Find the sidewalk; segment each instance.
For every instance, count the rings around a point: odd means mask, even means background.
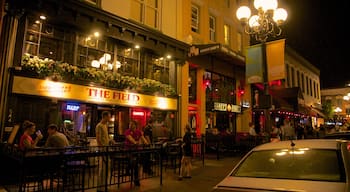
[[[180,181],[177,180],[178,176],[178,170],[175,174],[173,169],[168,169],[164,171],[163,180],[163,184],[164,185],[160,186],[160,179],[159,177],[140,181],[142,182],[140,187],[134,187],[130,188],[130,183],[123,184],[117,189],[114,187],[108,191],[115,192],[177,192],[181,191],[185,192],[189,191],[194,192],[210,192],[214,186],[226,176],[233,169],[234,165],[238,162],[241,157],[237,157],[227,157],[217,160],[213,157],[207,158],[205,160],[205,164],[203,167],[202,161],[196,160],[193,162],[192,175],[192,179],[184,179]]]
[[[160,185],[160,177],[153,178],[140,181],[142,186],[138,187],[130,187],[130,183],[125,183],[120,185],[119,189],[115,186],[110,187],[109,192],[180,192],[178,191],[185,192],[189,191],[194,192],[210,192],[214,186],[226,176],[233,169],[234,165],[238,162],[241,157],[225,157],[219,160],[218,160],[213,156],[205,159],[204,167],[201,161],[197,159],[193,161],[192,174],[192,179],[183,179],[182,181],[178,181],[178,168],[175,174],[173,169],[168,169],[163,172],[163,186]],[[4,188],[0,186],[0,192],[7,192]],[[85,190],[91,192],[95,192],[96,188],[91,190]]]

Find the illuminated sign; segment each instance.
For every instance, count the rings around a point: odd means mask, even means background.
[[[79,111],[80,107],[80,105],[74,104],[67,104],[66,106],[66,110],[71,111]]]
[[[240,113],[241,111],[241,106],[237,105],[229,104],[224,103],[214,102],[214,110],[220,111],[224,111],[233,112]]]
[[[134,111],[132,112],[133,116],[144,116],[144,112],[140,111]]]
[[[79,101],[95,103],[102,104],[106,104],[127,106],[134,107],[144,107],[161,109],[168,110],[177,110],[177,99],[164,97],[160,97],[129,92],[95,87],[72,84],[32,78],[18,76],[14,76],[13,82],[12,93],[22,94],[42,96],[74,100]]]

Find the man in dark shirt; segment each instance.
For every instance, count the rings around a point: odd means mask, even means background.
[[[153,131],[152,133],[153,125],[153,120],[151,119],[149,119],[147,124],[144,128],[144,136],[147,141],[149,144],[153,143]],[[150,153],[145,153],[143,156],[143,168],[145,173],[152,175],[153,173],[151,166],[151,157]]]
[[[144,136],[150,145],[153,141],[153,127],[152,123],[153,125],[153,120],[151,119],[149,119],[147,124],[144,128]]]

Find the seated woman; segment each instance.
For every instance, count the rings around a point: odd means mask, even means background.
[[[24,132],[20,138],[19,146],[21,150],[31,149],[36,147],[38,142],[43,138],[43,136],[40,131],[36,132],[37,136],[34,141],[31,136],[31,135],[35,133],[36,129],[36,125],[34,123],[27,120],[25,122],[24,120],[23,126]]]

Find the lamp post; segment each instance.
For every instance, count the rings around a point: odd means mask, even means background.
[[[282,8],[277,8],[278,4],[277,0],[254,0],[255,14],[251,16],[251,11],[249,7],[245,6],[242,6],[237,9],[236,14],[241,23],[244,28],[245,33],[249,34],[249,35],[262,44],[263,66],[263,71],[264,91],[265,95],[269,95],[268,86],[268,81],[266,55],[266,42],[269,37],[276,37],[280,35],[282,31],[280,27],[282,23],[283,24],[287,17],[287,12]],[[266,117],[265,130],[269,133],[271,130],[270,113],[268,109],[264,111]]]

